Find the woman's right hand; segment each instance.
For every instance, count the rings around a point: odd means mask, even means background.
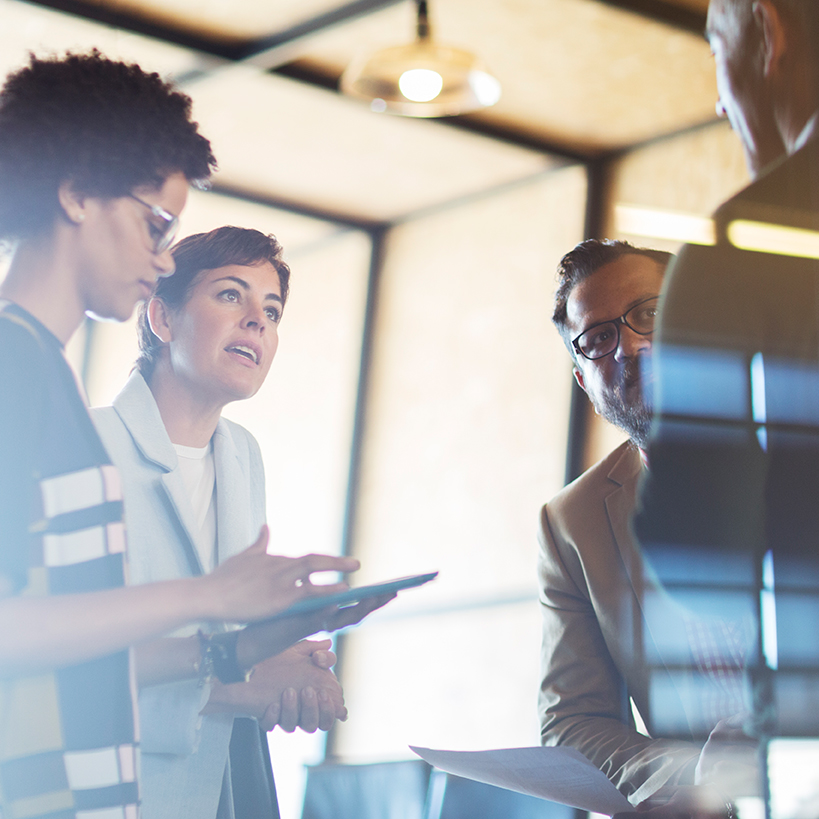
[[[203,619],[215,619],[233,622],[249,622],[270,617],[282,611],[301,599],[338,593],[349,588],[345,582],[315,586],[310,579],[311,574],[324,571],[347,572],[356,571],[360,565],[358,559],[316,554],[311,554],[296,558],[268,555],[266,551],[269,537],[268,527],[264,525],[255,543],[243,552],[230,558],[220,565],[210,574],[197,579],[206,596],[204,603],[207,613]]]
[[[237,644],[237,657],[241,668],[249,668],[266,658],[276,655],[304,638],[321,631],[330,632],[357,624],[372,612],[385,605],[396,596],[395,592],[377,597],[365,599],[353,605],[341,608],[330,606],[317,611],[290,615],[268,622],[252,624],[240,631]]]

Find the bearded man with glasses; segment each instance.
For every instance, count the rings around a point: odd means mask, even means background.
[[[598,414],[627,433],[637,447],[645,446],[651,420],[650,397],[645,388],[650,382],[648,371],[653,329],[665,268],[672,257],[670,253],[634,247],[625,242],[587,240],[564,257],[558,268],[559,286],[556,294],[553,320],[573,358],[575,379],[587,395]]]
[[[662,597],[648,618],[644,612],[646,597],[656,591],[629,525],[636,501],[638,480],[645,467],[644,449],[651,424],[650,358],[654,326],[664,274],[672,254],[632,246],[626,242],[587,240],[565,255],[559,266],[553,320],[572,358],[574,375],[598,414],[627,433],[630,439],[560,492],[541,511],[539,573],[542,620],[542,678],[538,704],[543,744],[573,746],[601,769],[634,805],[654,796],[662,797],[678,786],[694,785],[696,768],[710,761],[691,733],[674,732],[675,739],[658,738],[670,723],[689,725],[691,715],[663,663],[657,661],[663,647],[654,638],[683,640],[693,656],[720,657],[720,686],[704,677],[702,689],[719,695],[708,699],[707,732],[742,707],[736,684],[741,678],[741,655],[731,656],[721,624],[716,630],[697,617],[664,608]],[[658,691],[662,698],[663,726],[651,720]],[[639,714],[652,736],[637,731],[633,710]]]

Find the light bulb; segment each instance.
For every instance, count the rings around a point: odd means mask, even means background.
[[[469,81],[475,95],[481,105],[486,107],[494,105],[499,101],[501,94],[501,89],[500,84],[496,78],[489,74],[483,71],[473,70],[469,72]]]
[[[401,75],[398,83],[401,93],[408,99],[414,102],[428,102],[436,98],[442,90],[444,80],[438,72],[427,69],[411,69],[406,71]]]

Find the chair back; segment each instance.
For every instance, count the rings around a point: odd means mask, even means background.
[[[587,816],[586,812],[560,804],[435,770],[431,774],[425,819],[522,819],[576,819]]]
[[[418,759],[392,762],[356,765],[328,763],[308,767],[302,819],[424,819],[424,814],[431,768],[425,761]]]

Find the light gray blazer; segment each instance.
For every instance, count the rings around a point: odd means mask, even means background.
[[[194,543],[193,512],[179,472],[177,456],[160,417],[159,410],[143,377],[136,370],[111,406],[90,411],[108,453],[122,476],[129,547],[130,583],[137,584],[194,576],[204,573]],[[142,689],[139,700],[142,758],[142,819],[210,819],[215,818],[224,775],[229,779],[228,750],[233,719],[230,715],[198,716],[210,692],[192,680]],[[264,475],[260,449],[252,435],[237,424],[221,418],[213,438],[216,485],[218,561],[222,561],[248,547],[255,540],[264,521]],[[194,624],[175,633],[177,637],[195,633],[198,626]],[[220,626],[201,624],[205,628]]]

